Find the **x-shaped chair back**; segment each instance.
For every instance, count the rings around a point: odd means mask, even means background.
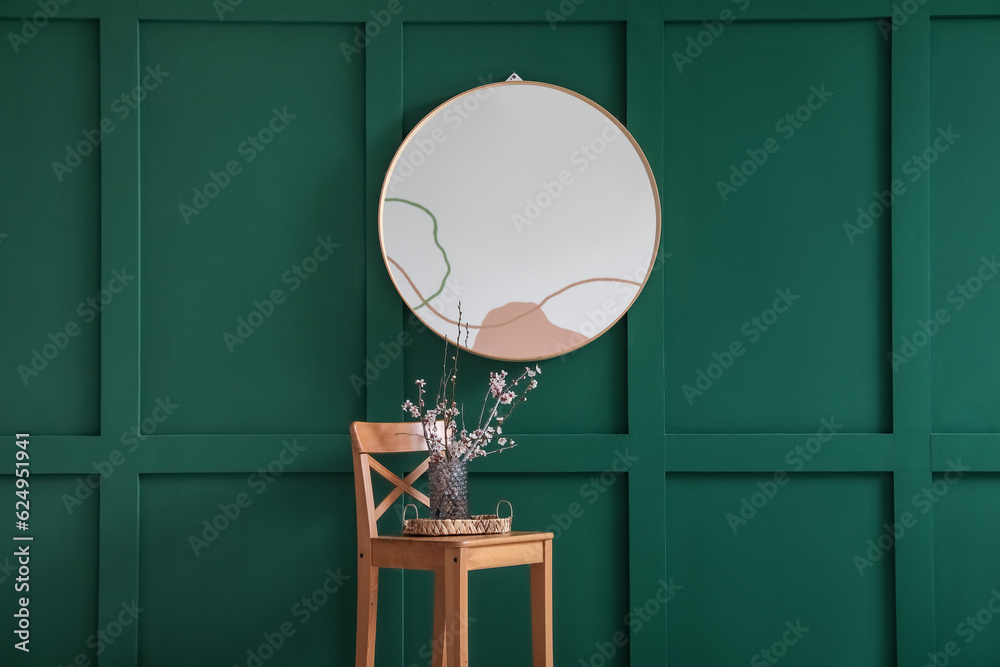
[[[429,498],[413,486],[428,469],[429,459],[425,458],[421,464],[402,479],[374,458],[373,454],[428,452],[421,422],[389,423],[354,422],[351,428],[356,486],[359,546],[378,536],[377,522],[404,492],[429,508]],[[372,470],[394,485],[393,489],[376,507],[372,484]],[[439,433],[443,435],[444,422],[437,422]]]

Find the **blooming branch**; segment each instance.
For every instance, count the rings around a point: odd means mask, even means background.
[[[515,447],[515,441],[503,436],[503,427],[515,409],[527,400],[527,394],[538,387],[537,375],[541,374],[540,366],[528,367],[511,382],[507,382],[508,374],[506,370],[490,373],[488,387],[477,427],[471,431],[466,429],[463,416],[460,430],[457,419],[462,413],[456,401],[459,350],[456,342],[454,355],[449,358],[448,351],[450,342],[446,337],[444,363],[438,394],[432,408],[426,408],[424,398],[426,383],[422,378],[414,383],[418,387],[416,404],[408,399],[402,405],[402,409],[415,419],[420,419],[432,461],[469,461]],[[437,421],[444,421],[443,438],[437,428]],[[468,326],[465,334],[468,340]]]

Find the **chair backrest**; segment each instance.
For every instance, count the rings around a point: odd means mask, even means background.
[[[366,549],[371,538],[378,536],[377,521],[404,492],[419,502],[429,507],[429,498],[412,486],[428,468],[428,458],[402,479],[374,458],[372,454],[427,452],[428,448],[423,436],[422,424],[418,422],[387,423],[353,422],[350,426],[352,444],[355,482],[359,549]],[[376,505],[373,493],[371,474],[373,470],[394,485],[393,490]],[[439,434],[443,435],[443,422],[437,422]]]

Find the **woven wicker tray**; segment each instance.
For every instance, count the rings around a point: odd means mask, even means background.
[[[487,534],[500,534],[510,532],[512,524],[512,506],[507,500],[501,500],[497,507],[497,514],[485,515],[474,515],[467,519],[453,519],[439,520],[418,518],[407,519],[406,514],[409,507],[413,507],[416,514],[417,510],[415,505],[409,504],[404,508],[403,525],[403,531],[404,535],[425,536],[468,535]],[[510,516],[503,518],[499,517],[499,508],[501,503],[506,503],[511,511]]]

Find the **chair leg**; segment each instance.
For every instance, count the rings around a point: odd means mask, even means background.
[[[534,667],[554,667],[553,658],[552,559],[552,541],[547,539],[544,543],[544,557],[543,562],[530,565],[531,606],[532,622],[532,650]]]
[[[468,568],[467,551],[463,549],[448,549],[445,553],[444,575],[445,619],[444,617],[446,639],[444,647],[446,667],[468,667]]]
[[[358,602],[357,625],[356,654],[356,667],[374,667],[376,629],[377,619],[378,588],[379,568],[370,567],[370,558],[366,559],[363,554],[359,559],[358,576]]]
[[[445,648],[449,639],[446,629],[445,616],[445,575],[444,570],[434,571],[434,596],[433,619],[432,650],[432,667],[446,667],[446,653]]]

